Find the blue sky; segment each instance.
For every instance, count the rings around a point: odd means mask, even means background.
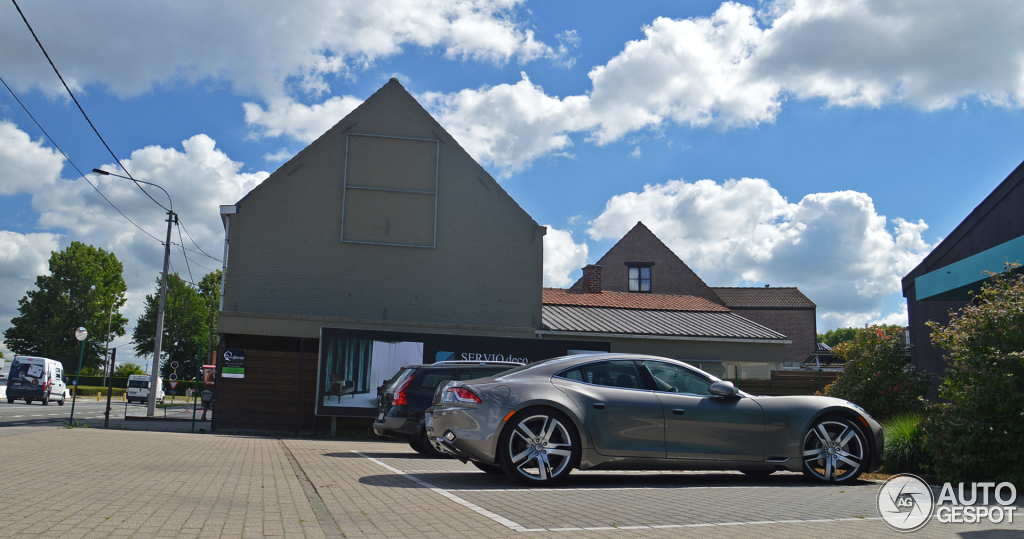
[[[1024,159],[1024,36],[1024,6],[1013,0],[848,1],[794,0],[759,2],[520,2],[512,0],[224,2],[63,2],[44,0],[21,5],[29,21],[102,135],[132,174],[167,188],[188,229],[205,251],[219,257],[223,238],[216,206],[234,202],[394,75],[539,223],[551,227],[545,242],[545,284],[565,287],[641,219],[711,286],[799,286],[818,306],[819,330],[875,322],[906,322],[898,281]],[[62,159],[5,88],[0,91],[0,332],[5,328],[52,251],[78,239],[113,251],[125,265],[130,299],[123,313],[134,322],[160,268],[161,246],[121,218]],[[12,4],[0,6],[0,74],[80,170],[115,169],[112,159],[68,98]],[[89,177],[118,207],[149,232],[162,236],[162,212],[122,179]],[[194,279],[219,263],[191,253]],[[176,272],[187,273],[180,250],[171,261]]]

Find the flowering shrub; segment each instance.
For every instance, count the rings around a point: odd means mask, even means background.
[[[824,394],[848,400],[862,407],[877,418],[882,419],[895,416],[922,412],[925,404],[923,398],[927,393],[929,385],[928,375],[915,371],[909,362],[902,326],[882,326],[874,325],[860,329],[852,341],[841,343],[834,349],[836,356],[846,361],[844,370],[835,381],[824,389]]]
[[[971,304],[951,315],[949,324],[943,327],[930,321],[933,343],[946,350],[947,369],[940,388],[940,395],[950,402],[934,405],[922,425],[925,449],[931,456],[931,471],[944,481],[1010,481],[1019,486],[1024,484],[1024,356],[1024,275],[1011,273],[1019,265],[1007,265],[1007,273],[994,275]]]

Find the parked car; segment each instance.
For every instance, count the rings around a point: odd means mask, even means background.
[[[379,435],[394,437],[407,440],[412,448],[422,454],[434,457],[446,456],[426,441],[423,420],[424,411],[431,405],[433,396],[440,384],[452,380],[470,380],[492,376],[521,365],[511,362],[488,362],[446,361],[432,364],[405,366],[378,390],[378,408],[373,430]]]
[[[623,354],[567,356],[507,371],[494,377],[472,381],[452,381],[438,390],[425,418],[425,431],[436,448],[494,474],[500,471],[528,485],[552,485],[564,481],[572,469],[734,469],[753,475],[766,475],[778,470],[799,471],[815,482],[849,484],[864,472],[878,471],[884,461],[882,427],[861,408],[845,400],[816,396],[759,397],[739,391],[735,386],[680,361],[658,357]]]
[[[63,406],[67,396],[66,385],[63,379],[63,367],[60,362],[49,358],[26,356],[15,356],[9,373],[6,392],[7,402],[12,403],[17,399],[23,399],[27,405],[39,400],[43,405],[48,405],[50,401],[56,401]]]

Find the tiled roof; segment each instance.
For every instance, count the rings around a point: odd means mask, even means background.
[[[603,291],[599,293],[583,293],[555,288],[543,288],[542,301],[544,305],[554,305],[592,307],[604,307],[622,309],[639,309],[661,311],[722,312],[730,312],[727,308],[707,300],[692,296],[684,296],[637,293]]]
[[[722,299],[726,306],[734,308],[745,307],[805,307],[812,308],[817,306],[796,287],[712,287],[713,291]]]
[[[554,332],[568,332],[616,335],[650,335],[654,336],[785,341],[787,336],[753,322],[731,312],[710,312],[678,311],[556,305],[544,304],[542,308],[543,325],[546,330]]]

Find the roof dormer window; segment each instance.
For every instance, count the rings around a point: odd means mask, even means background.
[[[629,292],[651,293],[651,264],[628,264],[628,288]]]

